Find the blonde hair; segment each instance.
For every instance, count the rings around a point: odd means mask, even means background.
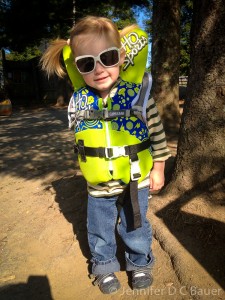
[[[48,76],[55,74],[61,77],[65,76],[65,71],[61,63],[61,54],[64,47],[68,44],[70,45],[73,55],[75,56],[76,47],[80,43],[85,41],[86,35],[92,34],[94,38],[103,37],[112,42],[115,47],[121,48],[121,38],[133,29],[138,27],[136,24],[130,25],[119,31],[114,23],[108,18],[91,16],[87,16],[74,25],[70,32],[70,40],[57,39],[51,42],[49,46],[41,57],[40,62],[42,70],[46,71]]]

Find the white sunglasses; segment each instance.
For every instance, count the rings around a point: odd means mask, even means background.
[[[76,67],[81,74],[86,74],[90,73],[95,69],[97,61],[101,63],[104,67],[111,67],[115,66],[119,63],[120,59],[120,51],[121,50],[116,47],[112,47],[103,51],[96,56],[88,55],[79,56],[75,58]]]

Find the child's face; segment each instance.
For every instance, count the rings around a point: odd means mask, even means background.
[[[89,63],[85,70],[86,74],[81,73],[82,76],[87,85],[99,91],[100,97],[104,98],[107,96],[110,90],[115,83],[119,76],[120,68],[124,61],[124,54],[119,50],[120,55],[119,55],[116,47],[111,43],[103,38],[99,39],[95,41],[92,36],[89,40],[87,35],[85,43],[80,43],[76,50],[75,61],[78,56],[88,55],[96,57],[103,52],[109,48],[109,53],[103,53],[100,57],[106,65],[111,65],[106,67],[102,63],[97,60],[94,66],[94,62],[93,58],[89,58],[85,57],[84,60],[90,59]],[[79,68],[79,63],[84,65],[83,61],[78,59],[76,63]]]

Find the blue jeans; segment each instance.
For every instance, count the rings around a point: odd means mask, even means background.
[[[95,275],[104,274],[112,272],[116,272],[120,270],[120,266],[116,256],[117,245],[116,244],[115,229],[117,223],[117,230],[125,245],[126,270],[129,271],[135,270],[144,267],[151,268],[154,260],[151,248],[152,238],[152,233],[151,226],[146,216],[148,205],[148,194],[149,188],[143,188],[138,191],[138,198],[140,209],[142,223],[142,227],[132,230],[130,227],[130,221],[133,217],[132,211],[130,209],[129,205],[124,205],[119,212],[116,204],[118,196],[99,198],[95,198],[88,194],[87,224],[88,238],[89,245],[92,256],[92,273]],[[118,213],[120,218],[118,224]]]

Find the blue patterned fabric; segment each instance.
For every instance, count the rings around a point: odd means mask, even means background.
[[[111,107],[112,110],[120,110],[131,109],[133,104],[137,101],[138,95],[141,85],[139,84],[129,83],[121,80],[117,87],[117,91],[108,101],[108,107]],[[139,119],[135,117],[131,117],[127,118],[123,117],[117,117],[117,118],[110,120],[111,124],[113,130],[120,131],[129,131],[130,135],[135,135],[138,139],[142,141],[148,137],[148,132],[146,129],[146,125]],[[74,93],[75,109],[76,111],[85,110],[102,110],[103,106],[103,102],[102,98],[98,97],[93,91],[86,87]],[[75,126],[75,133],[89,129],[102,129],[104,125],[105,120],[82,120],[77,122],[77,126]]]

